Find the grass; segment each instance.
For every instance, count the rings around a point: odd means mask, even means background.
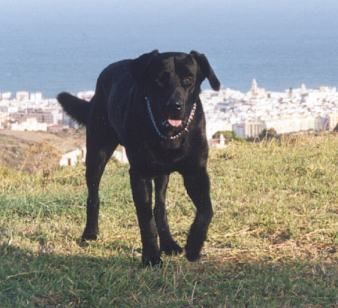
[[[284,140],[258,143],[233,142],[225,150],[212,150],[209,165],[212,187],[212,196],[215,214],[201,260],[191,264],[182,257],[163,257],[163,268],[141,268],[140,263],[140,241],[135,212],[129,187],[128,167],[111,162],[106,170],[101,187],[100,237],[98,241],[83,245],[78,241],[84,225],[86,192],[84,181],[84,168],[64,169],[48,175],[24,174],[4,168],[0,169],[0,307],[47,306],[103,307],[283,307],[333,307],[338,305],[337,291],[338,287],[337,251],[338,239],[338,135],[332,135],[288,138]],[[170,181],[167,206],[171,229],[175,238],[183,245],[195,211],[182,186],[182,179],[174,173]]]

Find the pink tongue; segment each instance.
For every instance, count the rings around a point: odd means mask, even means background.
[[[177,127],[181,125],[182,124],[182,120],[180,120],[168,119],[168,123],[172,126]]]

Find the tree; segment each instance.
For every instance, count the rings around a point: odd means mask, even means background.
[[[277,135],[277,131],[273,128],[268,128],[270,129],[263,129],[263,130],[259,135],[259,139],[262,140],[266,139],[269,140],[276,138],[278,134]]]

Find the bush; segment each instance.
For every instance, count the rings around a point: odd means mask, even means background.
[[[219,139],[221,135],[223,135],[225,139],[225,142],[228,142],[232,140],[237,140],[239,139],[235,134],[233,131],[219,131],[215,133],[212,137],[212,139]]]
[[[277,138],[278,135],[277,132],[274,128],[269,128],[271,129],[263,129],[263,130],[259,135],[259,139],[262,140],[266,139],[269,140]]]

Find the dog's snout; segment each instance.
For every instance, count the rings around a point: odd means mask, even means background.
[[[175,104],[176,109],[180,111],[182,108],[182,102],[180,101],[176,101]]]
[[[182,100],[177,98],[175,99],[173,99],[168,102],[167,107],[169,111],[176,114],[177,112],[181,112],[183,109],[184,105]]]

